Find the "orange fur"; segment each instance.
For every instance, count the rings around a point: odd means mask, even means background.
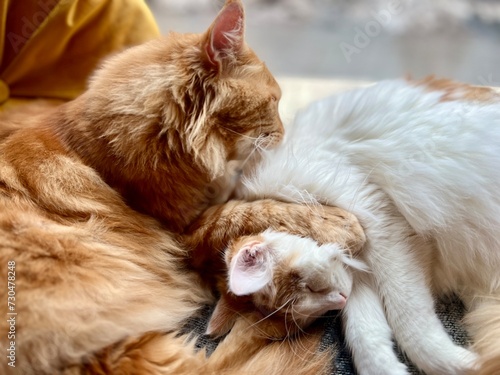
[[[232,332],[223,340],[208,359],[204,350],[195,353],[193,342],[184,337],[176,337],[172,334],[163,334],[153,333],[137,338],[131,338],[100,354],[95,358],[81,366],[68,369],[66,375],[74,373],[89,375],[117,374],[126,375],[146,374],[165,375],[169,374],[182,375],[202,374],[213,375],[241,374],[248,375],[272,374],[295,375],[325,375],[331,372],[332,359],[335,354],[335,348],[320,350],[321,331],[317,329],[297,338],[290,338],[285,341],[274,341],[260,334],[254,325],[255,321],[248,319],[239,319]]]
[[[480,355],[480,368],[476,375],[495,375],[500,374],[500,298],[486,298],[475,310],[466,316],[466,321],[470,329],[474,344],[474,348]]]
[[[210,296],[200,288],[196,275],[180,271],[178,259],[185,256],[185,251],[153,220],[130,209],[114,191],[92,170],[67,153],[50,132],[30,129],[17,131],[0,146],[0,238],[0,256],[4,264],[12,260],[16,262],[16,311],[19,317],[16,327],[17,358],[18,366],[23,373],[52,374],[55,368],[80,361],[84,357],[129,335],[136,335],[149,330],[174,329],[202,303],[210,302]],[[4,266],[0,272],[3,279],[8,277]],[[2,313],[7,314],[6,305],[1,307]],[[7,335],[2,334],[2,346]]]
[[[17,129],[28,126],[26,119],[28,118],[32,121],[36,121],[35,119],[40,116],[41,113],[45,113],[58,106],[63,103],[63,101],[54,99],[35,99],[28,104],[26,104],[11,108],[0,113],[0,140],[13,133]]]
[[[424,87],[429,91],[436,91],[442,93],[441,101],[446,101],[463,100],[475,102],[492,102],[500,100],[500,95],[495,91],[488,87],[476,86],[469,85],[448,79],[440,78],[436,78],[432,75],[421,80],[413,81],[410,79],[415,85]]]
[[[296,317],[284,310],[279,310],[296,292],[296,277],[292,268],[284,264],[275,270],[275,284],[280,286],[271,301],[251,296],[238,297],[230,293],[227,286],[225,258],[230,261],[242,243],[247,242],[249,238],[258,239],[259,233],[269,228],[274,230],[312,238],[319,243],[335,242],[341,244],[352,253],[357,253],[363,246],[366,240],[365,234],[356,217],[342,209],[336,207],[320,206],[309,207],[301,204],[279,203],[273,200],[264,200],[248,202],[234,200],[222,205],[214,206],[205,211],[184,233],[184,241],[191,250],[191,263],[200,273],[205,281],[210,281],[221,295],[211,322],[215,334],[220,335],[226,333],[241,314],[250,314],[259,319],[265,318],[263,330],[270,336],[278,338],[288,336],[305,327]],[[262,311],[270,311],[274,313],[269,316],[263,315]]]
[[[3,118],[0,134],[0,259],[2,263],[0,278],[7,280],[7,263],[15,261],[16,361],[16,369],[24,374],[91,373],[156,374],[175,373],[177,367],[190,374],[198,365],[214,374],[265,372],[265,368],[277,368],[273,373],[301,374],[319,373],[326,368],[330,356],[316,352],[319,336],[283,343],[274,343],[259,339],[259,333],[244,335],[253,316],[238,320],[225,345],[207,361],[169,333],[178,329],[186,317],[193,315],[200,306],[214,300],[197,275],[183,265],[188,253],[173,234],[180,231],[226,191],[211,192],[209,188],[232,189],[223,182],[231,163],[247,159],[258,147],[272,147],[282,139],[283,128],[276,109],[281,91],[269,71],[243,41],[243,12],[239,1],[229,0],[206,34],[197,35],[174,35],[126,51],[108,60],[92,79],[88,90],[79,98],[36,116]],[[5,322],[1,327],[0,345],[9,347]],[[293,356],[303,349],[308,360],[303,363]],[[2,303],[0,312],[7,317],[7,304]],[[7,361],[1,361],[0,371],[7,372]],[[6,289],[2,289],[0,299],[7,301]],[[229,39],[225,39],[226,27],[232,28]],[[245,355],[227,348],[240,348]]]

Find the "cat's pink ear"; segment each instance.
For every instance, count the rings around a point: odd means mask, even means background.
[[[230,331],[234,324],[237,317],[237,310],[230,304],[227,295],[222,295],[217,303],[208,323],[206,334],[215,337],[219,337],[224,335]]]
[[[230,58],[234,59],[241,50],[244,43],[244,12],[242,4],[239,0],[227,0],[225,5],[207,32],[207,36],[204,43],[204,51],[208,62],[212,68],[219,70],[221,67],[224,59]]]
[[[243,244],[231,261],[229,272],[229,290],[237,296],[249,295],[260,290],[272,281],[273,267],[269,248],[261,242],[257,241],[251,241],[251,242]]]

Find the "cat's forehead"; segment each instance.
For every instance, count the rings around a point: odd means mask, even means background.
[[[282,93],[281,88],[271,72],[270,71],[265,63],[263,61],[262,66],[262,67],[264,79],[272,94],[277,98],[281,98]]]
[[[313,267],[326,267],[333,261],[337,260],[341,253],[340,245],[330,244],[321,246],[316,242],[309,238],[305,238],[278,233],[276,234],[265,234],[264,236],[267,240],[273,252],[278,264],[283,267],[300,270]]]
[[[254,64],[247,63],[247,64],[241,66],[241,69],[239,73],[233,72],[233,78],[242,78],[244,82],[251,83],[253,87],[254,87],[260,90],[266,90],[277,98],[281,98],[281,89],[278,83],[272,74],[264,63],[259,61],[255,61]]]

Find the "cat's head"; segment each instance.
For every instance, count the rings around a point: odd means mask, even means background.
[[[227,0],[225,5],[207,31],[201,34],[183,34],[171,33],[165,37],[130,49],[106,61],[90,82],[87,108],[89,113],[98,113],[114,122],[114,126],[104,130],[102,135],[113,148],[112,152],[116,155],[133,153],[136,145],[142,142],[156,148],[151,139],[164,140],[165,149],[182,159],[198,165],[212,178],[222,175],[227,161],[246,159],[256,147],[269,148],[281,142],[284,130],[278,112],[278,104],[281,94],[279,86],[265,65],[246,44],[244,37],[244,12],[240,0]],[[140,155],[133,155],[135,163],[141,164]]]
[[[328,311],[343,309],[352,290],[352,269],[365,270],[364,263],[351,258],[348,252],[339,244],[332,243],[319,245],[311,239],[299,237],[294,235],[268,230],[259,235],[239,238],[230,245],[226,254],[226,262],[228,269],[227,288],[229,293],[221,297],[211,318],[207,332],[216,335],[222,334],[231,328],[233,317],[230,313],[238,310],[238,297],[244,297],[251,302],[253,308],[265,319],[272,317],[273,322],[278,324],[274,334],[289,333],[305,327]],[[285,324],[280,326],[281,321]]]

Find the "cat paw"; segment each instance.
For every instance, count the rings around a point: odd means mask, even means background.
[[[388,363],[384,361],[382,364],[381,362],[379,367],[375,363],[371,363],[365,368],[357,368],[358,375],[410,375],[407,366],[400,362],[394,363]]]
[[[449,359],[443,363],[443,357],[441,357],[435,362],[428,359],[426,368],[422,368],[426,374],[433,375],[465,375],[475,373],[479,368],[479,356],[475,353],[463,347],[455,347],[452,354],[446,357]]]
[[[352,214],[337,207],[323,206],[317,211],[317,216],[313,216],[311,223],[311,229],[318,232],[314,237],[318,242],[325,243],[339,243],[350,250],[354,254],[361,250],[366,242],[366,236],[357,218]]]
[[[475,353],[465,348],[457,347],[455,355],[456,361],[450,362],[450,366],[442,371],[435,372],[435,374],[444,375],[466,375],[474,372],[479,369],[479,356]]]
[[[457,374],[463,374],[463,375],[467,374],[474,373],[479,370],[480,366],[479,355],[469,350],[464,348],[460,348],[461,352],[460,356],[462,360],[460,364],[460,368]]]

